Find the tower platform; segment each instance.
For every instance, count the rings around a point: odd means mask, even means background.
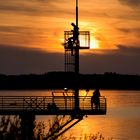
[[[0,96],[0,115],[17,115],[27,113],[25,114],[30,113],[34,115],[73,115],[77,114],[82,115],[105,115],[106,113],[106,98],[103,96],[100,97],[100,106],[99,108],[95,108],[94,104],[92,109],[91,104],[91,97],[89,96],[87,97],[83,96],[79,96],[79,111],[75,110],[75,105],[74,100],[75,102],[74,96]]]

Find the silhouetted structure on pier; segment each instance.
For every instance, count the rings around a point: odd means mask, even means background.
[[[103,96],[100,97],[100,109],[96,111],[94,107],[92,110],[90,102],[91,96],[86,96],[88,97],[82,96],[80,96],[78,97],[79,101],[79,111],[77,112],[75,112],[75,97],[73,92],[52,92],[52,96],[0,96],[0,115],[16,115],[29,114],[27,113],[34,115],[71,115],[73,116],[78,113],[80,116],[89,115],[101,115],[106,114],[106,98]],[[57,96],[55,95],[56,93],[57,95]]]
[[[25,140],[31,140],[32,138],[33,122],[35,118],[35,115],[70,115],[71,117],[72,118],[60,127],[52,134],[48,137],[48,138],[57,133],[56,137],[55,138],[59,136],[65,132],[70,128],[82,120],[84,115],[105,115],[106,113],[106,98],[101,96],[99,100],[100,102],[100,108],[96,109],[98,108],[91,107],[91,97],[87,96],[79,96],[79,50],[82,49],[89,49],[90,45],[90,35],[89,31],[79,31],[78,22],[78,0],[76,0],[76,24],[72,23],[73,29],[72,31],[65,31],[64,34],[64,38],[65,60],[65,71],[68,72],[74,72],[75,74],[74,84],[74,88],[72,92],[68,92],[66,88],[63,92],[59,92],[59,96],[54,95],[57,93],[53,92],[51,96],[23,96],[25,97],[19,96],[1,96],[0,99],[0,114],[3,115],[12,115],[19,114],[22,120],[22,133],[23,137],[21,137]],[[84,46],[80,45],[80,39],[84,40]]]

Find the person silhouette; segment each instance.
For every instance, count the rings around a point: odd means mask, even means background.
[[[72,29],[73,35],[73,45],[74,43],[78,43],[79,28],[73,23],[70,24],[73,26],[73,31]]]
[[[71,49],[71,54],[73,57],[73,46],[72,37],[71,37],[69,38],[68,39],[68,43],[67,41],[68,45],[68,49]]]
[[[100,108],[100,95],[101,97],[99,89],[97,87],[93,93],[92,97],[91,98],[91,107],[93,110],[93,103],[95,106],[95,110],[101,109]]]

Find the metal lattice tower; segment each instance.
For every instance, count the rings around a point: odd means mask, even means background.
[[[73,32],[71,31],[64,31],[64,42],[65,46],[64,44],[65,52],[65,72],[76,72],[76,54],[77,56],[76,49],[76,44],[73,45],[73,47],[69,47],[68,41],[70,37],[71,39],[73,35]],[[81,49],[89,49],[90,47],[90,32],[88,31],[79,31],[79,42],[78,47],[79,51]],[[78,72],[79,74],[79,71]]]
[[[79,109],[79,50],[82,49],[89,49],[90,47],[90,35],[89,31],[79,31],[78,22],[78,0],[76,0],[76,24],[72,23],[71,25],[73,26],[73,30],[69,31],[64,31],[64,40],[65,56],[65,71],[68,72],[74,72],[75,74],[75,85],[74,89],[75,93],[75,113],[76,111],[78,115]],[[82,43],[82,44],[79,43],[83,42]],[[83,43],[84,41],[84,45]]]

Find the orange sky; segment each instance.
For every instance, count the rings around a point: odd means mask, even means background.
[[[75,22],[75,0],[69,0],[71,1],[63,0],[16,0],[1,0],[0,5],[0,40],[1,44],[7,44],[26,47],[29,48],[34,48],[41,49],[45,51],[58,52],[63,52],[63,45],[62,47],[63,39],[63,30],[71,30],[71,22]],[[79,0],[79,24],[80,30],[89,30],[91,35],[91,48],[94,44],[93,38],[99,45],[99,49],[106,53],[106,49],[118,49],[117,45],[120,44],[127,46],[132,46],[139,47],[140,45],[139,37],[140,33],[140,21],[139,10],[137,5],[133,4],[126,0],[126,3],[119,0],[106,0],[102,1],[98,0],[88,0],[88,2],[84,0]],[[89,54],[91,52],[96,50],[90,50]]]

